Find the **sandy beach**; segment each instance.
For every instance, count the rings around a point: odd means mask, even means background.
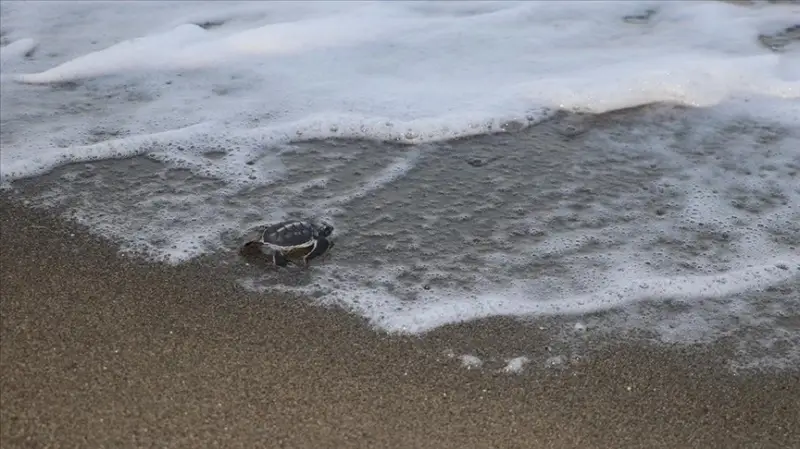
[[[448,348],[458,351],[465,345],[490,349],[494,340],[509,348],[544,344],[531,328],[505,320],[491,320],[444,328],[420,338],[378,335],[353,316],[300,302],[264,297],[242,291],[205,261],[176,268],[139,263],[118,256],[112,243],[102,241],[52,215],[28,209],[6,198],[2,200],[2,444],[2,448],[79,447],[121,447],[450,448],[635,448],[787,448],[800,441],[800,413],[795,405],[800,393],[800,373],[736,375],[723,367],[725,345],[693,348],[651,348],[623,342],[609,344],[585,360],[561,371],[533,370],[517,375],[489,369],[466,369],[442,353]]]
[[[800,449],[800,83],[799,2],[352,2],[1,2],[0,43],[0,448],[417,448]],[[335,248],[310,264],[280,269],[237,251],[254,231],[290,219],[332,225]],[[280,248],[312,243],[315,233],[277,239]]]

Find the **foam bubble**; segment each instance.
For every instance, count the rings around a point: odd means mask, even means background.
[[[480,368],[483,364],[483,361],[478,357],[473,355],[465,354],[460,356],[462,366],[468,369]]]
[[[502,372],[510,374],[517,374],[521,373],[525,365],[531,361],[527,356],[520,356],[507,360],[506,366],[501,369]]]

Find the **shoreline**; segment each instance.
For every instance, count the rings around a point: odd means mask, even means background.
[[[800,415],[791,399],[800,396],[800,370],[738,375],[721,366],[731,350],[723,342],[699,346],[646,345],[632,341],[606,341],[589,356],[561,369],[543,369],[538,358],[529,362],[521,376],[502,372],[503,356],[528,355],[537,348],[546,359],[549,331],[501,317],[448,326],[417,336],[391,336],[371,329],[364,320],[340,310],[247,292],[204,261],[178,266],[148,264],[118,255],[115,247],[48,211],[30,209],[2,192],[0,199],[2,254],[2,358],[0,443],[3,447],[82,446],[138,447],[155,444],[164,447],[581,447],[585,448],[786,447],[800,439]],[[462,368],[457,356],[471,352],[489,363],[482,369]]]

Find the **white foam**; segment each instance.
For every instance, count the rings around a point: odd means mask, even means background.
[[[566,360],[564,356],[560,355],[555,355],[557,356],[552,356],[546,359],[545,362],[545,367],[551,368],[563,365],[564,364]]]
[[[746,267],[709,275],[666,276],[654,276],[634,266],[622,266],[608,273],[618,273],[618,278],[610,281],[611,286],[586,293],[561,296],[540,293],[547,288],[539,281],[530,281],[511,288],[476,294],[468,299],[462,294],[437,291],[430,297],[422,296],[421,300],[398,307],[402,300],[385,291],[355,288],[331,295],[343,304],[368,317],[375,326],[391,332],[419,334],[453,322],[463,322],[495,316],[558,315],[576,315],[612,309],[647,300],[677,300],[689,302],[710,298],[716,298],[753,290],[758,290],[797,277],[800,258],[799,254],[786,254],[781,257],[758,261],[748,260]],[[779,264],[790,268],[785,270],[778,268]]]
[[[0,47],[0,63],[7,64],[16,59],[22,58],[26,55],[31,54],[37,47],[38,43],[35,39],[29,38],[22,38],[10,43],[7,45]]]
[[[517,374],[521,373],[525,365],[530,362],[529,358],[525,356],[521,356],[510,359],[508,359],[505,367],[501,369],[502,372],[510,374]]]
[[[120,84],[154,97],[144,106],[115,105],[121,115],[116,125],[131,134],[145,135],[187,125],[215,125],[216,143],[243,148],[292,140],[331,137],[362,137],[415,143],[500,130],[511,120],[526,126],[544,117],[543,108],[559,107],[600,112],[652,102],[673,101],[689,105],[714,105],[731,98],[752,95],[789,99],[800,98],[800,72],[792,54],[773,54],[758,45],[757,33],[780,28],[798,8],[745,8],[720,2],[670,3],[501,2],[478,5],[451,2],[434,7],[401,2],[350,3],[265,6],[243,3],[159,4],[126,5],[123,11],[107,4],[14,4],[3,15],[13,35],[36,36],[44,53],[55,47],[71,57],[57,66],[32,73],[4,73],[25,84],[48,84],[92,79],[101,89]],[[6,145],[0,173],[5,181],[40,173],[50,167],[91,157],[80,142],[56,146],[60,133],[34,127],[24,134],[25,145]],[[97,157],[144,153],[142,139],[131,138],[118,141],[126,150],[92,153]],[[648,24],[625,24],[623,16],[643,13],[645,5],[660,10]],[[48,29],[48,23],[65,27],[64,17],[82,19],[70,30],[69,48],[60,47],[64,28]],[[211,167],[217,176],[247,178],[232,169]],[[174,81],[170,88],[150,82],[143,75]],[[252,129],[252,118],[269,116],[268,124]],[[210,92],[215,85],[229,86],[227,95],[215,95]],[[13,70],[42,66],[40,61],[12,66]],[[216,22],[222,25],[207,29],[189,22]],[[6,95],[22,95],[31,88],[14,87]],[[117,42],[102,49],[92,44],[98,41]],[[164,159],[181,161],[173,148]]]
[[[483,361],[478,357],[473,355],[465,354],[460,356],[462,366],[468,369],[480,368],[483,364]]]
[[[349,203],[355,199],[363,197],[376,190],[382,188],[408,173],[415,165],[419,159],[421,153],[419,149],[413,149],[408,151],[406,156],[395,161],[372,177],[362,182],[360,186],[333,198],[324,201],[323,204],[327,207],[331,207],[340,206]]]

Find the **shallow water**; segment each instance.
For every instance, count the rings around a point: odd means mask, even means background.
[[[235,254],[248,230],[267,221],[263,212],[279,208],[290,216],[323,218],[335,225],[336,248],[308,271],[289,269],[276,271],[257,263],[241,284],[258,290],[299,294],[346,307],[369,318],[375,326],[391,331],[423,332],[454,321],[496,316],[576,315],[594,330],[646,330],[669,342],[709,341],[750,327],[768,347],[784,340],[791,342],[782,355],[793,358],[800,331],[793,317],[800,316],[800,200],[800,159],[797,130],[739,119],[721,124],[713,112],[655,105],[603,116],[560,116],[524,131],[413,147],[354,141],[317,141],[286,145],[277,156],[291,174],[278,183],[253,190],[227,192],[223,184],[144,158],[69,165],[35,180],[22,180],[16,184],[34,203],[64,206],[77,220],[118,237],[128,249],[141,251],[170,245],[224,253],[227,263],[246,263]],[[219,235],[186,232],[213,226],[219,216],[236,225]]]
[[[798,5],[742,7],[714,2],[675,6],[670,2],[626,3],[510,3],[274,4],[174,4],[168,14],[161,3],[139,3],[125,13],[59,3],[60,15],[34,6],[6,5],[2,104],[2,182],[29,198],[34,206],[57,207],[97,232],[117,239],[125,249],[174,264],[207,254],[219,254],[226,263],[244,263],[235,253],[248,229],[288,217],[325,219],[335,226],[336,249],[308,271],[267,269],[257,264],[241,284],[260,291],[298,293],[324,304],[342,304],[387,331],[421,333],[452,322],[495,316],[581,315],[595,329],[644,329],[667,341],[705,341],[748,330],[742,347],[773,348],[774,364],[799,360],[800,254],[800,61],[791,28]],[[122,19],[163,13],[159,23]],[[63,27],[41,28],[42,21]]]

